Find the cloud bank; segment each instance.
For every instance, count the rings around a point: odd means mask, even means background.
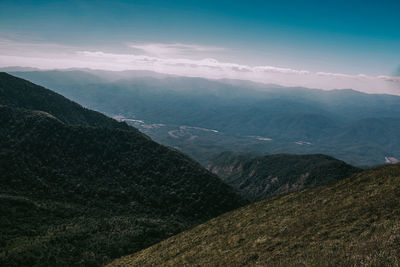
[[[400,77],[388,76],[346,75],[338,73],[314,72],[269,66],[251,66],[235,63],[221,62],[212,58],[194,59],[182,57],[193,53],[200,54],[218,50],[223,48],[181,44],[132,44],[128,45],[133,49],[133,54],[122,54],[100,51],[82,50],[78,48],[49,44],[22,44],[0,39],[0,67],[12,66],[33,67],[45,69],[86,68],[120,71],[125,70],[148,70],[162,73],[193,77],[201,77],[211,79],[219,79],[223,78],[247,80],[264,83],[270,83],[285,86],[298,86],[328,90],[335,89],[352,89],[368,93],[383,93],[400,95]]]
[[[149,43],[147,44],[129,44],[128,46],[136,51],[136,52],[147,55],[161,57],[170,57],[174,58],[179,57],[187,57],[200,56],[208,52],[216,52],[224,50],[222,47],[205,46],[189,44],[175,43],[170,44],[160,43]]]

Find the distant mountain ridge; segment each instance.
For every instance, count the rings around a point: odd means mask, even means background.
[[[85,108],[47,89],[7,74],[0,73],[0,214],[0,266],[99,266],[117,257],[140,250],[163,239],[222,213],[248,203],[235,193],[233,189],[192,160],[178,151],[158,144],[132,127]]]
[[[227,152],[222,154],[210,163],[207,167],[212,173],[216,174],[224,181],[232,186],[244,197],[252,201],[260,200],[275,195],[292,192],[311,187],[332,183],[361,171],[361,169],[354,167],[332,157],[324,155],[301,155],[281,154],[253,157],[245,155],[238,155]]]
[[[232,80],[211,80],[196,78],[162,75],[132,71],[116,72],[81,70],[54,70],[44,71],[12,72],[16,75],[46,86],[88,107],[112,116],[117,115],[132,119],[144,121],[146,125],[161,124],[166,126],[155,128],[136,126],[143,132],[159,142],[178,149],[205,165],[213,158],[224,151],[234,150],[241,153],[256,152],[260,154],[276,154],[280,153],[303,154],[327,154],[357,166],[373,166],[385,163],[385,157],[400,158],[400,142],[397,138],[400,134],[400,96],[390,95],[367,94],[351,90],[336,90],[326,91],[296,87],[292,88]],[[217,130],[218,134],[191,133],[194,139],[189,134],[176,138],[170,136],[168,132],[180,130],[181,125]],[[265,138],[260,140],[254,137]]]

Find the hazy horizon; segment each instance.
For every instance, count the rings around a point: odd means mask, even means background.
[[[277,3],[270,1],[255,1],[251,5],[243,1],[217,1],[186,2],[178,1],[95,1],[2,1],[0,5],[0,67],[17,66],[48,69],[85,68],[119,71],[124,70],[146,70],[175,75],[216,79],[224,78],[245,80],[289,86],[326,89],[352,89],[369,93],[400,94],[399,66],[400,62],[400,19],[396,11],[400,9],[399,1],[337,1],[333,4],[314,1],[292,1],[288,3]]]

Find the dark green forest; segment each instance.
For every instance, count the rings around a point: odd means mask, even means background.
[[[155,143],[148,137],[124,123],[119,123],[99,113],[88,110],[46,89],[6,74],[0,75],[0,210],[2,215],[0,221],[0,266],[99,266],[117,257],[137,251],[206,220],[243,205],[247,202],[237,195],[232,188],[180,152]]]

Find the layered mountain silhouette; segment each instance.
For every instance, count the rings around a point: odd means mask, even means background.
[[[215,157],[225,151],[234,151],[238,153],[256,152],[261,155],[282,153],[303,154],[327,154],[356,166],[367,167],[384,164],[386,156],[400,159],[400,96],[361,93],[350,89],[325,91],[316,89],[260,84],[247,81],[227,80],[210,80],[199,78],[182,77],[142,71],[129,71],[117,72],[74,69],[76,70],[25,71],[12,72],[16,75],[55,90],[65,96],[85,106],[113,116],[119,115],[158,142],[179,149],[205,166]],[[181,126],[188,126],[219,131],[217,132],[206,132],[198,129],[182,130]],[[178,130],[181,135],[174,135]],[[152,125],[163,125],[156,128]]]
[[[140,250],[165,238],[246,203],[231,187],[180,152],[158,144],[134,128],[87,109],[49,90],[5,73],[0,73],[0,209],[2,215],[0,219],[0,266],[98,266],[120,256]]]
[[[211,172],[216,174],[226,182],[232,186],[244,197],[252,201],[263,199],[270,196],[297,191],[306,188],[332,183],[340,179],[348,177],[355,173],[360,172],[361,169],[349,165],[344,162],[328,156],[319,154],[313,155],[300,155],[280,154],[255,157],[244,155],[238,155],[229,152],[225,152],[220,155],[210,164],[207,167]]]

